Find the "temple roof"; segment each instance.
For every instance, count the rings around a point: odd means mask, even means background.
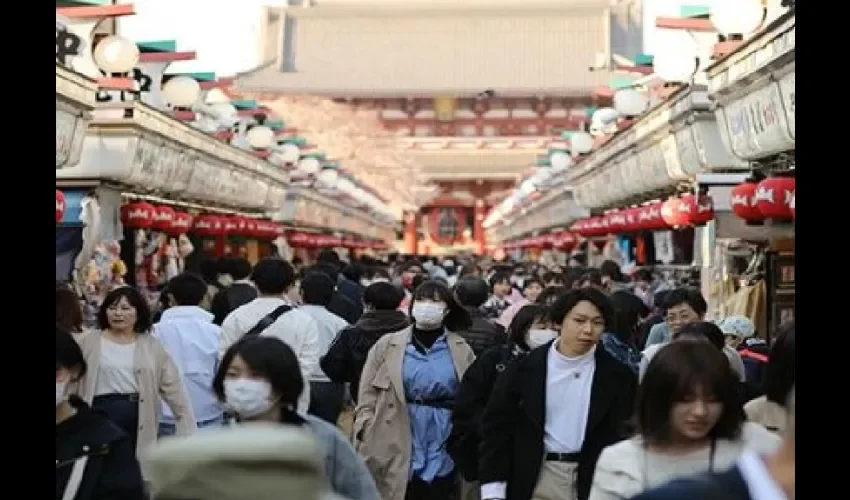
[[[530,0],[528,4],[485,6],[480,5],[453,7],[441,3],[428,9],[396,6],[378,6],[368,9],[345,6],[281,8],[268,17],[266,49],[270,62],[258,69],[239,76],[236,85],[244,90],[332,95],[336,97],[473,95],[490,88],[502,96],[519,95],[582,96],[609,82],[612,75],[607,71],[589,71],[598,54],[608,51],[610,32],[606,1],[565,2],[542,6]],[[287,15],[295,22],[283,22]]]

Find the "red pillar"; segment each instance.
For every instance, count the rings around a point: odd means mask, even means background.
[[[405,221],[404,244],[405,252],[409,254],[416,254],[418,245],[417,222],[417,213],[413,212],[407,212],[405,215]]]
[[[474,221],[473,234],[476,250],[476,254],[480,255],[484,255],[486,251],[486,247],[485,234],[483,224],[486,214],[486,206],[484,200],[480,199],[475,200],[474,213]]]

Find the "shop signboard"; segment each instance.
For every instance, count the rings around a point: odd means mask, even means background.
[[[763,87],[725,105],[725,116],[728,129],[731,151],[741,159],[753,160],[795,148],[795,141],[790,135],[783,104],[778,84],[770,81]]]
[[[784,76],[778,81],[784,107],[789,134],[792,139],[796,139],[795,130],[795,88],[796,84],[795,79],[795,71],[792,71]]]

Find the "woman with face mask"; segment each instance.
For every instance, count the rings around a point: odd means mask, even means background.
[[[651,361],[637,393],[635,414],[636,436],[604,449],[598,461],[593,478],[590,500],[615,500],[631,498],[646,490],[679,478],[710,471],[721,471],[730,468],[746,448],[761,454],[771,454],[781,445],[781,439],[758,424],[746,421],[740,409],[740,394],[737,377],[730,367],[728,359],[716,347],[705,341],[673,342],[663,347]]]
[[[448,445],[464,480],[464,489],[477,493],[478,462],[477,457],[480,439],[479,430],[481,416],[491,395],[497,379],[504,372],[506,368],[525,356],[530,350],[548,343],[557,337],[557,333],[553,328],[548,316],[548,309],[542,305],[532,304],[522,307],[514,317],[507,331],[509,343],[491,348],[478,357],[465,374],[457,397],[452,419],[452,435]],[[468,499],[466,495],[460,500]]]
[[[114,498],[137,500],[145,499],[143,482],[135,451],[127,434],[76,396],[66,397],[66,386],[85,375],[87,367],[81,349],[70,333],[57,327],[56,334],[56,500],[92,500]]]
[[[451,432],[451,416],[461,379],[475,357],[469,345],[455,332],[466,329],[472,324],[466,310],[458,304],[447,287],[438,281],[426,281],[413,292],[410,309],[411,327],[382,336],[369,352],[360,380],[358,403],[353,430],[356,447],[365,460],[378,485],[383,500],[446,500],[453,497],[455,490],[455,463],[445,447]]]
[[[279,339],[271,337],[251,336],[242,339],[230,347],[224,355],[213,382],[213,389],[218,397],[236,416],[235,424],[262,423],[277,423],[307,428],[318,439],[324,451],[324,469],[331,493],[353,500],[381,500],[377,489],[365,465],[343,434],[334,426],[317,417],[297,413],[296,409],[299,397],[304,388],[304,381],[297,357],[291,348]]]

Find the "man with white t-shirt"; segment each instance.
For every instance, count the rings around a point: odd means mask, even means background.
[[[249,333],[278,338],[292,348],[298,358],[305,381],[310,379],[310,374],[321,370],[319,360],[321,351],[319,327],[315,319],[299,309],[287,297],[287,293],[296,281],[293,267],[285,260],[278,258],[266,258],[257,263],[253,271],[252,279],[260,295],[252,301],[239,307],[228,315],[222,324],[222,340],[220,348],[222,355],[232,345]],[[305,384],[305,389],[298,401],[298,412],[306,413],[309,406],[309,386]]]

